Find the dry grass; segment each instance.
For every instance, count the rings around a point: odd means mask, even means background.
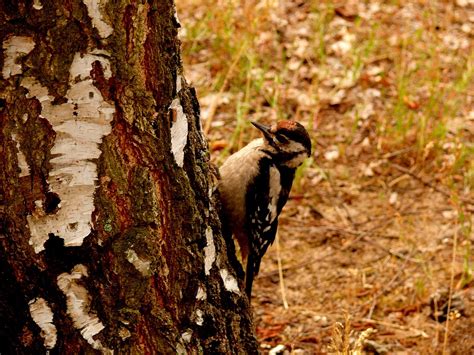
[[[474,316],[468,309],[474,304],[473,259],[472,255],[474,196],[474,5],[465,0],[449,1],[312,1],[244,0],[236,1],[183,0],[178,3],[186,78],[196,87],[202,108],[202,116],[216,163],[257,136],[247,121],[273,122],[278,119],[296,119],[307,127],[313,137],[314,155],[298,172],[291,199],[281,216],[279,258],[274,247],[269,250],[256,283],[254,301],[257,329],[263,348],[283,344],[292,352],[323,353],[334,351],[433,353],[474,353]],[[284,276],[288,309],[284,309],[280,292],[279,259]],[[352,317],[350,327],[339,328],[340,339],[332,333],[333,325],[343,321],[346,313]],[[441,311],[433,315],[430,303],[436,293],[447,300],[436,305]],[[361,349],[368,328],[377,329]],[[444,321],[445,311],[449,307],[448,322]],[[355,346],[361,336],[359,351]]]
[[[360,333],[356,341],[354,341],[351,347],[351,328],[350,317],[347,313],[345,316],[345,321],[344,326],[342,323],[336,322],[333,327],[333,331],[331,341],[329,348],[329,352],[339,355],[359,355],[364,353],[364,348],[368,338],[376,331],[372,328],[368,328]]]

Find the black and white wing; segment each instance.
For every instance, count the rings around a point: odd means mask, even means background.
[[[261,160],[260,175],[256,179],[251,189],[249,189],[246,199],[249,210],[247,224],[249,239],[249,252],[246,269],[246,292],[250,299],[253,281],[254,277],[258,274],[261,261],[268,248],[274,241],[278,225],[278,217],[287,200],[293,179],[294,174],[290,171],[280,170],[268,160]]]

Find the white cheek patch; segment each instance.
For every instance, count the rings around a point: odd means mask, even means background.
[[[288,150],[287,148],[288,153],[304,152],[306,150],[304,146],[301,143],[295,142],[292,141],[288,146]]]
[[[304,161],[304,160],[308,158],[308,155],[305,153],[307,152],[302,152],[292,159],[286,162],[285,165],[290,168],[296,168],[300,166]]]

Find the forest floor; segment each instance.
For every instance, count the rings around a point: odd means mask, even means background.
[[[186,79],[196,88],[202,111],[202,120],[216,164],[259,134],[249,123],[253,119],[267,124],[280,119],[296,119],[307,127],[312,137],[314,154],[299,170],[290,199],[280,218],[279,241],[268,250],[255,283],[253,303],[257,332],[263,353],[278,347],[294,354],[348,353],[362,349],[362,353],[397,354],[474,354],[474,228],[474,2],[470,0],[444,1],[375,1],[183,0],[177,2]]]

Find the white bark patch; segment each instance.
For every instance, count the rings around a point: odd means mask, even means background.
[[[187,355],[187,352],[185,346],[181,343],[177,343],[176,348],[176,354],[179,355]]]
[[[45,103],[50,105],[50,102],[52,98],[48,95],[48,89],[40,84],[40,83],[33,78],[29,77],[26,77],[22,79],[21,84],[24,88],[28,89],[28,93],[26,95],[27,98],[37,97],[36,98],[41,104]],[[43,106],[43,110],[44,112],[44,108]]]
[[[174,111],[173,118],[174,120],[172,124],[171,131],[171,143],[172,147],[171,149],[176,162],[177,162],[178,166],[183,167],[184,161],[184,149],[186,145],[187,141],[188,131],[188,124],[187,117],[184,113],[183,109],[181,105],[179,97],[176,97],[172,102],[169,109]],[[176,81],[176,96],[181,91],[182,87],[182,76],[178,74]]]
[[[188,131],[188,124],[187,117],[184,113],[179,98],[175,98],[172,102],[169,108],[175,112],[173,116],[175,120],[172,124],[171,131],[171,149],[174,156],[175,160],[179,167],[183,167],[184,161],[184,149],[186,145],[187,141]]]
[[[33,3],[33,8],[36,10],[40,10],[44,7],[43,6],[40,0],[34,0]]]
[[[151,275],[150,268],[151,263],[150,261],[141,259],[133,249],[128,249],[126,252],[126,256],[128,261],[144,276],[149,276]]]
[[[196,312],[196,324],[200,326],[202,326],[204,322],[203,313],[199,308]]]
[[[181,91],[182,87],[182,76],[180,75],[178,75],[176,81],[176,92],[177,94]]]
[[[41,331],[40,335],[44,340],[44,345],[46,349],[53,349],[56,343],[57,339],[57,330],[53,322],[53,313],[47,302],[42,298],[37,298],[29,301],[29,308],[31,316],[35,323],[40,327]]]
[[[268,354],[270,355],[274,355],[283,354],[286,349],[286,346],[282,344],[280,344],[270,350]]]
[[[192,333],[191,331],[187,331],[183,333],[182,332],[181,336],[184,342],[186,343],[190,343],[190,342],[192,338]]]
[[[121,327],[118,332],[119,335],[122,340],[125,340],[131,337],[131,332],[127,329],[123,327]]]
[[[200,286],[199,285],[196,297],[197,300],[203,301],[207,299],[207,295],[205,290]]]
[[[70,76],[72,79],[85,80],[90,78],[90,71],[92,67],[93,62],[99,61],[103,67],[104,77],[108,80],[112,75],[109,60],[104,60],[104,56],[108,56],[108,52],[101,50],[93,50],[90,54],[86,54],[76,53],[72,64],[70,70]]]
[[[113,32],[113,28],[104,21],[102,16],[101,11],[105,6],[108,0],[83,0],[83,2],[87,7],[89,17],[91,18],[92,24],[98,30],[99,34],[102,38],[106,38],[110,36]]]
[[[92,161],[100,157],[101,152],[98,145],[111,130],[110,122],[115,111],[114,107],[110,103],[105,102],[100,92],[93,84],[90,74],[93,62],[97,60],[101,62],[106,77],[111,75],[110,64],[104,57],[105,53],[101,50],[84,55],[76,54],[70,69],[70,82],[71,86],[66,95],[68,102],[60,105],[52,105],[53,98],[48,95],[47,89],[31,78],[25,78],[21,84],[29,90],[28,97],[37,97],[42,105],[42,115],[48,119],[56,133],[56,139],[51,151],[53,157],[50,161],[52,167],[48,179],[51,191],[57,193],[61,201],[60,207],[55,214],[44,215],[40,210],[27,218],[31,234],[30,242],[37,254],[44,249],[44,243],[47,239],[50,232],[63,238],[66,246],[79,246],[90,232],[92,227],[91,216],[94,209],[93,198],[97,176],[96,164]]]
[[[91,300],[86,288],[79,281],[83,276],[87,276],[87,267],[81,264],[78,264],[73,268],[71,274],[63,273],[58,276],[57,281],[58,286],[65,295],[66,297],[67,312],[73,321],[75,328],[79,330],[84,339],[95,349],[109,354],[113,352],[109,349],[104,347],[99,340],[92,338],[105,328],[95,313],[90,312],[90,306]]]
[[[19,176],[22,177],[30,175],[29,171],[29,167],[27,163],[26,158],[22,151],[21,151],[19,142],[17,139],[17,135],[13,133],[12,138],[16,144],[17,149],[18,151],[17,155],[18,163],[20,169],[20,173]]]
[[[4,79],[8,79],[10,76],[20,74],[22,73],[22,68],[20,64],[16,64],[19,57],[27,54],[32,51],[35,45],[34,41],[31,37],[23,36],[13,36],[3,41],[4,59],[4,64],[2,72]]]
[[[220,271],[220,275],[223,281],[225,289],[230,292],[233,292],[239,295],[240,295],[240,291],[238,285],[238,283],[234,276],[229,273],[227,269],[221,269]]]
[[[176,8],[175,7],[174,17],[177,23],[177,24],[181,26],[181,24],[179,20]]]
[[[216,258],[216,249],[214,243],[213,233],[211,227],[207,227],[206,232],[206,240],[207,244],[205,248],[204,249],[205,257],[204,264],[205,275],[210,275],[210,271],[214,262],[215,262]]]

